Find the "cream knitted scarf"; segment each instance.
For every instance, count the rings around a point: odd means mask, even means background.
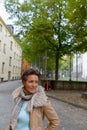
[[[23,103],[25,100],[28,100],[28,104],[27,108],[26,108],[28,112],[32,112],[34,106],[35,107],[40,107],[45,106],[47,102],[47,98],[44,91],[44,88],[40,86],[37,87],[36,92],[32,95],[28,94],[30,95],[25,95],[23,88],[25,86],[22,86],[20,87],[14,91],[12,95],[13,95],[13,100],[14,98],[15,102],[12,112],[12,114],[10,122],[9,127],[11,126],[11,129],[14,130],[15,127],[17,122],[18,113],[19,113]]]
[[[26,95],[24,92],[23,88],[22,88],[16,101],[15,102],[14,106],[13,107],[11,116],[10,125],[12,128],[13,130],[15,127],[17,122],[17,118],[21,108],[24,102],[24,101],[28,101],[31,102],[29,101],[32,97],[33,95],[34,97],[34,94],[30,94]],[[29,105],[29,104],[28,103],[28,105]]]

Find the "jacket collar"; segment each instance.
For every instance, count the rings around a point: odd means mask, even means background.
[[[42,86],[38,86],[37,91],[34,95],[31,100],[32,103],[33,101],[33,106],[35,107],[39,107],[47,105],[46,104],[47,98],[45,92],[44,93],[44,88]],[[17,88],[12,94],[14,100],[18,99],[21,89],[25,86],[20,86],[22,87]]]

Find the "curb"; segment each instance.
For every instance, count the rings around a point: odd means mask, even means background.
[[[73,106],[84,109],[85,110],[87,110],[87,107],[85,106],[84,106],[70,102],[56,97],[54,96],[48,95],[47,93],[47,96],[55,99],[61,101],[65,103],[67,103]]]

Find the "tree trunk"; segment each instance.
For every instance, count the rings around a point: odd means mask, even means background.
[[[56,55],[56,59],[55,72],[55,80],[58,80],[59,78],[59,51],[57,49]]]
[[[71,76],[72,68],[72,64],[71,57],[71,53],[70,55],[70,65],[69,69],[70,69],[69,77],[69,81],[71,81],[71,80],[72,74]]]
[[[56,51],[56,61],[55,74],[55,80],[58,80],[59,78],[59,62],[60,56],[61,42],[61,30],[60,32],[61,24],[61,9],[59,11],[59,16],[58,29],[58,47]],[[59,8],[61,8],[61,6],[59,3]]]

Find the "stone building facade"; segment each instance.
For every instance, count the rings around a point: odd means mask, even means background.
[[[79,79],[87,80],[87,52],[83,54],[78,54],[74,56],[73,61],[73,74],[74,76],[72,77]]]
[[[19,79],[21,75],[21,71],[22,57],[22,50],[18,42],[13,35],[13,34],[5,23],[1,17],[0,18],[0,81],[6,81],[10,80]]]

